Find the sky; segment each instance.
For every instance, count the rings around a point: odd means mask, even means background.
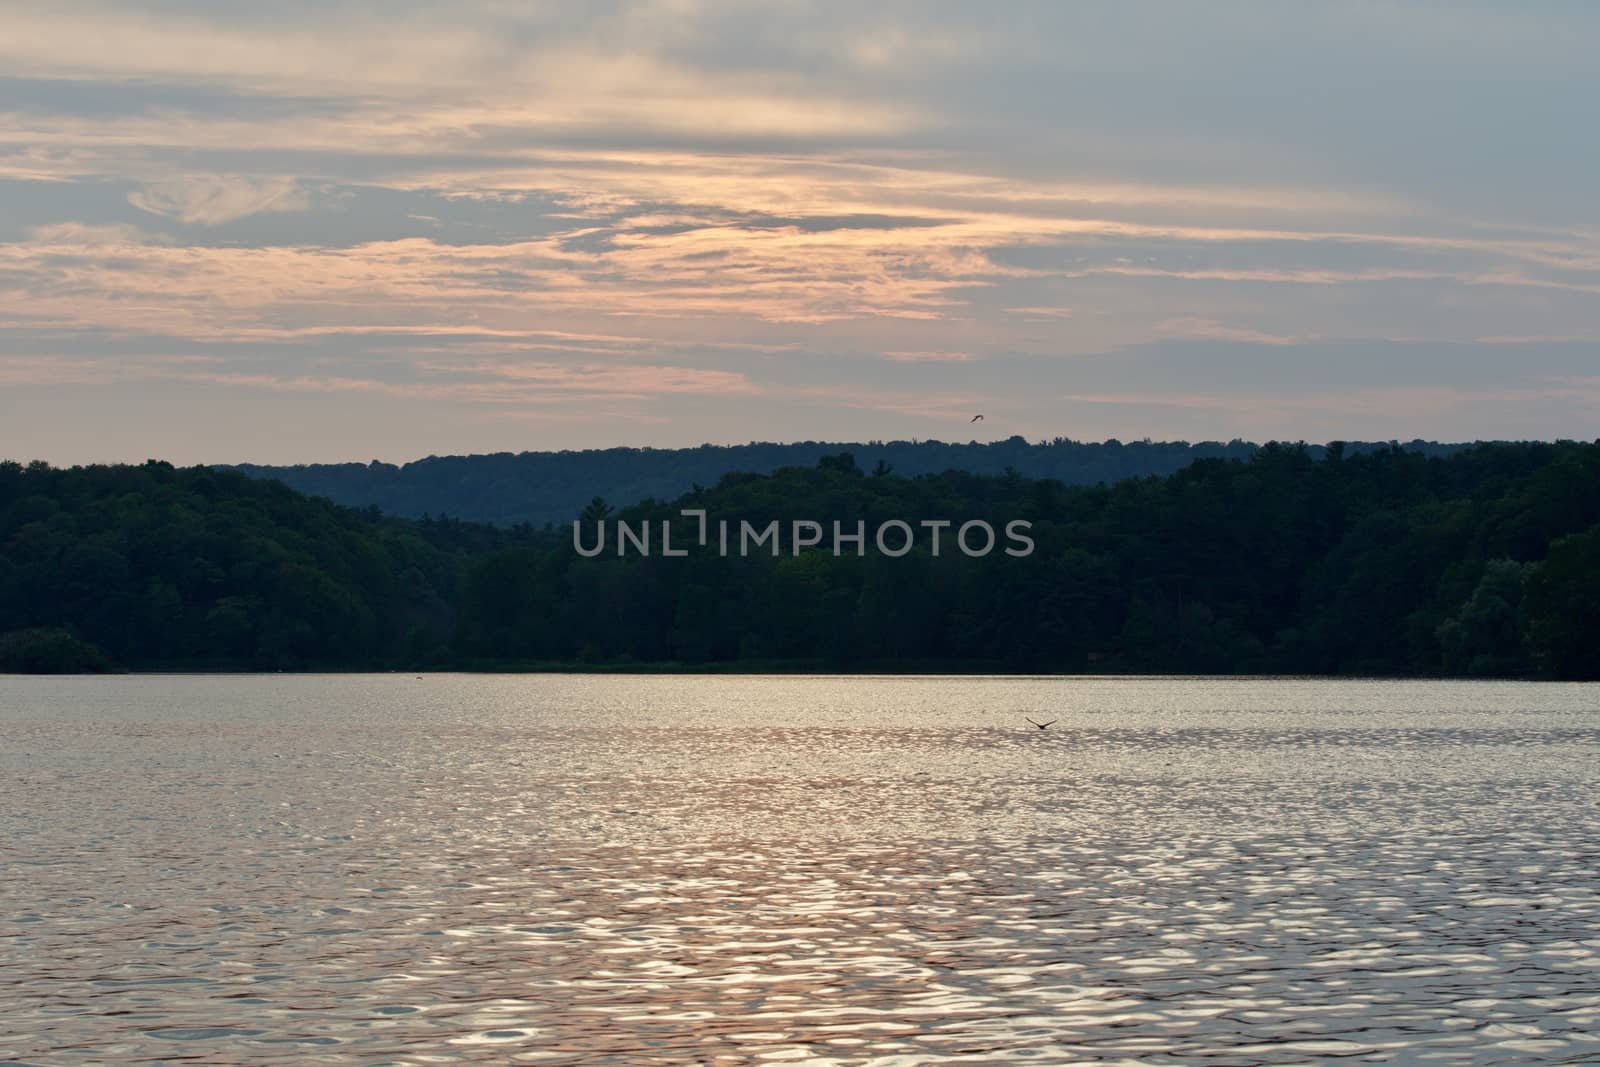
[[[1594,133],[1600,5],[1585,3],[1061,3],[414,0],[55,2],[0,5],[0,456],[65,463],[402,461],[432,454],[809,439],[1544,439],[1600,436],[1600,139]]]

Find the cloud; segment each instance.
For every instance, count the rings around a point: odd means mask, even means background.
[[[66,1],[0,11],[0,351],[49,337],[60,353],[116,355],[122,383],[150,358],[150,385],[194,385],[314,402],[318,391],[384,403],[441,398],[477,413],[546,404],[603,438],[615,423],[693,411],[690,423],[753,436],[776,424],[810,437],[872,418],[917,434],[981,401],[993,417],[1045,435],[1078,418],[1124,437],[1156,428],[1215,436],[1272,424],[1239,396],[1291,426],[1298,405],[1376,426],[1384,384],[1418,390],[1419,418],[1491,421],[1494,389],[1559,421],[1588,401],[1529,381],[1523,339],[1600,337],[1600,219],[1590,187],[1600,150],[1572,133],[1600,84],[1585,49],[1600,16],[1581,7],[1441,10],[1378,1],[1358,13],[1309,7],[1264,20],[1257,5],[1220,0],[1202,13],[1132,4],[1113,20],[1078,6],[1020,1],[1006,21],[953,2],[759,6],[740,0],[579,5],[433,2],[251,5]],[[1453,347],[1417,381],[1405,360],[1368,364],[1363,344],[1392,358],[1396,342]],[[1310,352],[1365,374],[1358,386],[1289,372]],[[217,365],[176,367],[161,356],[199,350],[224,354]],[[1510,369],[1490,386],[1478,381],[1486,351]]]
[[[30,240],[40,244],[74,246],[110,246],[166,243],[164,236],[149,233],[128,223],[106,223],[60,222],[31,227],[26,231]]]
[[[1041,306],[1024,306],[1022,307],[1008,307],[1004,309],[1007,313],[1033,318],[1056,319],[1062,319],[1071,317],[1072,311],[1068,308]]]
[[[881,357],[892,362],[967,362],[974,358],[970,353],[958,351],[940,350],[887,350],[880,353]]]
[[[128,202],[143,211],[191,224],[214,226],[263,212],[289,212],[306,210],[310,205],[309,194],[294,179],[260,178],[231,175],[183,177],[165,181],[148,183],[128,194]]]
[[[1315,338],[1277,335],[1258,330],[1236,326],[1201,317],[1190,316],[1164,321],[1157,325],[1161,335],[1184,338],[1204,338],[1237,341],[1250,344],[1289,345]]]
[[[428,362],[418,363],[416,376],[401,380],[368,374],[314,374],[292,369],[273,371],[228,366],[226,361],[213,356],[151,353],[136,357],[16,355],[0,356],[0,383],[16,386],[105,385],[134,382],[160,382],[213,385],[278,392],[361,393],[428,399],[463,400],[479,404],[498,405],[590,398],[641,399],[667,394],[715,396],[746,396],[760,391],[742,374],[714,369],[658,365],[609,366],[588,364],[485,362],[472,363]]]

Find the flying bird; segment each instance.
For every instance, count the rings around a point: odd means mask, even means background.
[[[985,418],[983,414],[978,414],[973,416],[969,423],[974,423]]]
[[[1026,721],[1035,726],[1042,731],[1059,720],[1052,720],[1042,723],[1025,716]]]

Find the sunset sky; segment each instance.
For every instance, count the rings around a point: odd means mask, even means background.
[[[433,453],[807,439],[1052,437],[1192,439],[1593,438],[1600,433],[1600,63],[1600,5],[1581,3],[1129,4],[332,2],[9,3],[0,14],[0,458],[179,462],[405,460]]]

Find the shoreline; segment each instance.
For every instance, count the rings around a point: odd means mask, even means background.
[[[417,678],[450,675],[523,675],[820,677],[1033,678],[1245,680],[1266,681],[1501,682],[1552,684],[1585,684],[1582,680],[1525,676],[1496,676],[1353,673],[1335,674],[1264,672],[1221,672],[1117,669],[1087,670],[1008,669],[1002,664],[975,662],[958,667],[925,663],[869,663],[853,666],[807,661],[755,661],[747,663],[684,663],[666,662],[621,664],[481,662],[443,667],[348,667],[316,665],[290,670],[243,668],[210,665],[141,667],[100,672],[0,672],[0,678],[210,676],[256,677],[350,675],[413,675]]]

